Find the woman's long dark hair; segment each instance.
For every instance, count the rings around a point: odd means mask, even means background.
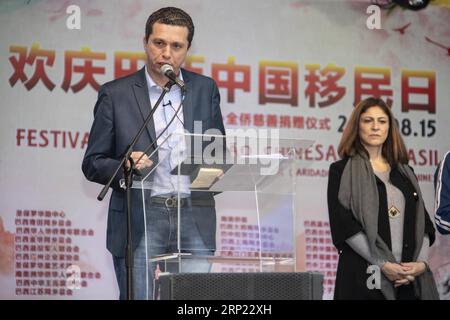
[[[388,105],[382,100],[378,98],[370,97],[360,102],[354,109],[343,132],[338,148],[338,153],[341,158],[346,158],[354,156],[357,153],[364,152],[368,155],[367,151],[362,144],[359,134],[359,126],[361,115],[366,112],[369,108],[376,106],[380,107],[388,117],[389,121],[389,129],[387,137],[382,148],[382,154],[391,166],[396,165],[400,163],[404,164],[408,164],[408,157],[406,148],[394,117]]]

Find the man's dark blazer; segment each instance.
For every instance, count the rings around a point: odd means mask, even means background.
[[[106,184],[119,164],[121,158],[151,109],[149,95],[145,73],[145,68],[126,77],[114,80],[105,84],[100,88],[97,101],[94,110],[94,120],[90,133],[89,141],[83,161],[82,170],[88,180],[102,184]],[[218,129],[224,136],[225,132],[220,107],[220,96],[216,83],[211,78],[181,69],[186,88],[186,93],[183,105],[184,128],[192,133],[194,129],[194,121],[201,121],[203,130]],[[122,177],[121,173],[113,182],[108,214],[107,235],[107,248],[114,256],[121,257],[125,256],[126,242],[126,199],[125,192],[119,186],[119,182]],[[193,210],[194,217],[199,228],[201,236],[208,248],[215,248],[216,215],[214,207],[204,207]],[[139,192],[134,192],[132,209],[133,245],[135,249],[144,234],[144,222],[142,212],[142,200]],[[136,151],[144,151],[156,138],[154,123],[152,119],[134,149]],[[213,202],[212,194],[206,192],[198,193],[192,192],[191,197],[206,197]],[[151,159],[157,161],[157,158]]]

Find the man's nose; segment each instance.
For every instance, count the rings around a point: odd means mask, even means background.
[[[162,55],[164,59],[169,60],[171,57],[171,49],[169,45],[168,45],[163,48],[163,50]]]

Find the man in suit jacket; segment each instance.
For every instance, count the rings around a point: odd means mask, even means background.
[[[215,248],[216,217],[213,196],[207,192],[189,192],[189,177],[184,177],[178,185],[175,177],[169,173],[174,169],[171,160],[174,150],[169,138],[168,143],[161,143],[168,132],[194,131],[194,121],[201,121],[202,133],[209,129],[217,129],[218,134],[225,134],[220,107],[220,96],[216,83],[210,78],[190,72],[181,68],[192,42],[194,31],[194,26],[189,15],[181,9],[170,7],[153,12],[147,20],[144,44],[147,60],[146,66],[136,73],[104,84],[100,89],[94,111],[94,120],[82,166],[83,171],[88,180],[102,184],[106,184],[119,164],[121,158],[160,95],[168,79],[160,71],[161,67],[166,64],[171,65],[176,75],[185,82],[185,93],[176,86],[172,86],[132,152],[131,157],[137,169],[156,168],[152,174],[154,185],[153,189],[145,192],[145,205],[149,212],[144,216],[142,208],[142,193],[133,189],[132,206],[132,245],[134,252],[134,298],[139,299],[152,298],[153,271],[155,266],[149,266],[148,259],[154,255],[177,251],[177,201],[171,201],[178,193],[179,185],[184,198],[181,204],[181,248],[199,248],[211,253]],[[126,208],[126,193],[119,187],[119,182],[123,175],[119,173],[111,186],[113,190],[109,206],[107,232],[107,248],[112,253],[121,299],[126,298],[126,273],[125,262],[127,231]],[[154,143],[157,138],[170,123],[168,112],[174,113],[181,103],[182,109],[165,134]],[[149,157],[157,144],[160,148],[153,157]],[[147,147],[153,143],[152,148],[145,153]]]

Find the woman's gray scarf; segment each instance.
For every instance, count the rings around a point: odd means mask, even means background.
[[[382,239],[378,233],[379,195],[375,176],[371,165],[366,154],[357,154],[349,159],[344,169],[341,179],[339,193],[339,201],[346,209],[350,209],[355,217],[360,223],[368,239],[371,255],[376,258],[391,262],[396,262],[394,256],[388,246]],[[413,262],[417,259],[423,242],[425,226],[425,210],[422,195],[416,178],[409,165],[399,164],[398,168],[401,173],[410,180],[418,194],[418,199],[416,207],[415,244],[415,249],[413,257]],[[433,276],[430,270],[428,269],[414,281],[415,288],[417,296],[424,300],[435,299],[440,299]],[[395,300],[395,291],[393,283],[381,272],[381,290],[386,299]]]

